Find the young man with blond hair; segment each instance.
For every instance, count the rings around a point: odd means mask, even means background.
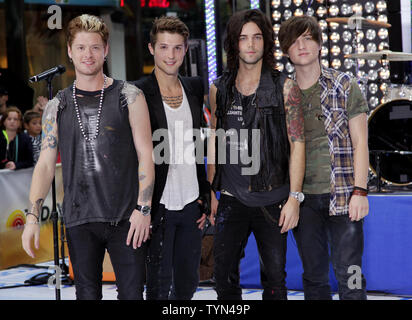
[[[33,174],[30,196],[32,207],[27,216],[27,222],[22,236],[23,248],[33,258],[32,240],[39,249],[39,216],[42,205],[54,177],[56,159],[59,150],[61,156],[64,190],[63,215],[67,235],[69,251],[74,273],[77,299],[102,299],[102,266],[106,248],[110,256],[116,278],[119,299],[143,299],[145,259],[146,255],[145,242],[148,238],[151,218],[150,209],[154,180],[150,123],[146,102],[141,90],[130,84],[107,77],[103,72],[103,65],[108,53],[108,29],[99,17],[84,14],[70,21],[67,31],[67,44],[68,54],[75,68],[76,78],[73,85],[59,92],[53,100],[49,101],[43,115],[42,150]]]

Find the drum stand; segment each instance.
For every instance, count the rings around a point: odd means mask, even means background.
[[[382,81],[385,85],[383,92],[384,97],[384,101],[387,102],[390,100],[388,97],[390,82],[390,78],[388,77],[389,78],[385,79]],[[384,54],[381,60],[382,67],[385,71],[385,73],[389,74],[389,62],[388,58],[386,54]]]
[[[376,186],[377,188],[377,193],[381,193],[382,182],[381,181],[381,172],[380,167],[381,155],[387,152],[383,150],[370,150],[370,154],[371,153],[375,155],[376,165],[377,184]]]
[[[369,80],[367,75],[363,76],[360,76],[360,67],[359,58],[355,58],[355,64],[354,62],[355,68],[355,76],[358,80],[358,83],[360,87],[362,93],[365,99],[367,99],[367,84],[368,80]],[[357,22],[356,21],[355,26],[354,37],[352,42],[352,46],[354,50],[355,53],[359,53],[358,52],[360,41],[358,40],[360,36],[359,37],[361,30],[361,24]]]

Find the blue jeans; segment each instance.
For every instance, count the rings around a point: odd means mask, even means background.
[[[130,227],[130,223],[127,219],[119,222],[116,226],[109,223],[89,223],[72,227],[66,229],[70,258],[73,268],[77,300],[98,300],[102,299],[102,277],[103,259],[107,248],[116,278],[116,282],[118,293],[118,299],[123,300],[142,300],[144,288],[144,276],[146,252],[146,246],[144,243],[139,249],[133,249],[132,244],[126,246],[127,235]]]
[[[331,291],[329,281],[329,264],[331,259],[336,278],[338,282],[338,292],[340,300],[366,300],[366,282],[363,274],[359,275],[361,279],[355,287],[356,282],[352,280],[354,273],[350,268],[351,265],[361,269],[363,250],[363,220],[352,222],[348,215],[330,216],[329,209],[330,195],[325,193],[320,195],[307,195],[300,211],[299,225],[293,230],[303,266],[304,272],[302,276],[305,299],[310,300],[331,300]]]
[[[286,265],[287,233],[281,234],[278,225],[281,210],[279,204],[263,207],[247,207],[234,197],[221,194],[217,211],[214,241],[214,273],[216,284],[217,300],[241,300],[242,291],[239,282],[239,264],[251,232],[253,232],[256,240],[260,257],[261,275],[261,281],[264,289],[262,298],[266,300],[286,300],[287,298],[285,263]]]
[[[164,205],[160,204],[159,211],[156,216],[165,218],[162,222],[153,222],[153,231],[149,245],[147,269],[147,300],[190,300],[195,292],[199,282],[199,272],[201,253],[202,232],[198,227],[197,220],[202,216],[197,201],[188,204],[181,210],[177,211],[167,210]]]

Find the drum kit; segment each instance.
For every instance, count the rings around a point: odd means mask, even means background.
[[[370,191],[383,192],[389,192],[397,190],[412,191],[412,86],[404,84],[392,84],[389,80],[382,80],[386,83],[382,103],[370,112],[368,119],[369,139],[369,160],[370,166],[369,185]],[[365,96],[365,90],[368,79],[359,75],[359,64],[358,59],[379,60],[389,75],[389,61],[412,61],[412,53],[396,52],[388,50],[383,50],[375,52],[366,52],[358,53],[358,38],[355,34],[353,45],[355,53],[345,55],[345,58],[356,59],[356,76]],[[390,24],[380,21],[376,21],[357,16],[347,18],[343,17],[326,18],[326,21],[342,24],[346,24],[351,27],[355,26],[355,32],[358,33],[363,26],[386,28],[391,28]]]

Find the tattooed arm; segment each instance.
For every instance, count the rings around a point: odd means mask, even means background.
[[[297,192],[302,190],[305,167],[304,121],[304,119],[301,104],[301,93],[299,88],[295,81],[287,79],[284,85],[284,105],[286,113],[286,121],[288,138],[290,146],[289,174],[290,180],[290,191]],[[282,228],[281,233],[286,232],[297,225],[299,217],[299,203],[295,198],[290,197],[282,210],[279,224]]]
[[[129,115],[129,120],[132,131],[135,148],[137,152],[139,163],[139,192],[137,204],[142,205],[151,206],[152,197],[153,193],[155,172],[154,171],[154,165],[152,156],[153,148],[150,121],[149,113],[146,101],[142,91],[133,85],[126,84],[126,96],[128,101]],[[130,219],[131,224],[126,242],[128,246],[132,242],[135,249],[148,239],[149,235],[151,216],[143,216],[142,213],[135,209]]]
[[[59,101],[56,97],[54,99],[48,102],[43,114],[42,125],[42,143],[40,156],[33,173],[30,191],[30,198],[31,204],[30,215],[27,215],[26,224],[22,237],[22,245],[27,254],[33,258],[35,257],[34,252],[31,246],[33,238],[36,250],[39,248],[39,237],[40,229],[38,224],[33,224],[39,221],[41,209],[45,198],[47,195],[55,174],[55,167],[58,151],[58,137],[57,124],[56,120]]]

